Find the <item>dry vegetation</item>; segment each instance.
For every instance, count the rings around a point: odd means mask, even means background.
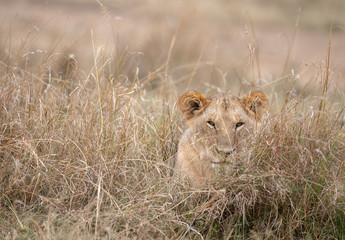
[[[260,41],[253,37],[252,28],[247,37],[241,39],[243,56],[234,53],[239,62],[227,62],[231,57],[209,51],[210,42],[193,39],[193,33],[187,33],[201,17],[187,18],[178,27],[173,16],[167,33],[161,34],[158,27],[148,30],[155,37],[134,51],[120,41],[122,32],[109,24],[115,22],[109,9],[103,6],[105,25],[109,26],[113,43],[101,45],[97,29],[87,27],[88,41],[78,46],[79,42],[68,45],[70,37],[62,33],[51,47],[37,47],[41,33],[32,28],[26,29],[21,38],[16,39],[15,19],[10,30],[4,22],[0,27],[6,34],[0,46],[0,239],[345,239],[345,160],[344,89],[342,69],[337,69],[332,44],[340,35],[327,30],[321,33],[331,42],[322,46],[325,59],[317,59],[321,63],[307,62],[308,74],[304,76],[303,64],[293,62],[289,57],[279,62],[279,69],[269,68],[271,61],[256,57]],[[254,89],[263,89],[270,97],[271,105],[264,129],[254,139],[248,139],[246,151],[232,156],[229,172],[220,172],[211,189],[193,189],[186,183],[177,182],[171,177],[178,141],[185,126],[175,104],[178,95],[187,87],[215,92],[219,87],[236,95]],[[210,14],[223,13],[221,0],[210,9]],[[180,5],[169,4],[171,12],[181,11]],[[216,36],[227,35],[218,28],[213,30]],[[275,73],[266,79],[265,71],[260,72],[262,68]],[[194,9],[189,5],[183,10],[189,13]],[[223,38],[218,45],[225,50],[225,43]],[[220,21],[231,21],[220,14]],[[206,5],[204,1],[200,9],[207,9]],[[77,52],[75,57],[68,52]],[[296,70],[288,71],[295,66]]]

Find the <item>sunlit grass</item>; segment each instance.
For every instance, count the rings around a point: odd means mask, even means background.
[[[244,72],[236,84],[211,61],[202,61],[202,48],[194,62],[178,65],[174,42],[180,40],[178,33],[165,48],[167,57],[155,68],[143,73],[140,60],[141,53],[116,46],[106,48],[91,40],[89,47],[93,51],[92,67],[81,69],[75,56],[59,52],[33,52],[34,61],[26,56],[29,46],[22,45],[0,58],[0,239],[7,239],[166,239],[345,239],[345,161],[344,99],[341,86],[331,73],[332,51],[328,52],[324,64],[315,69],[314,75],[304,89],[295,85],[299,78],[297,70],[270,81],[257,79],[257,60],[252,54],[247,62],[254,62],[245,69],[236,69],[236,72]],[[246,150],[234,155],[228,170],[219,173],[211,189],[194,189],[185,182],[177,182],[173,175],[174,159],[179,139],[185,127],[181,115],[176,107],[177,96],[186,86],[204,88],[208,92],[217,91],[217,85],[211,82],[203,83],[197,78],[209,66],[220,81],[228,83],[223,91],[239,92],[262,88],[270,97],[270,110],[265,119],[263,130],[247,141]],[[91,30],[91,38],[97,38]]]

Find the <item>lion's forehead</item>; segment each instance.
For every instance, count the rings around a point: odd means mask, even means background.
[[[219,94],[214,96],[211,98],[211,102],[207,110],[208,110],[207,113],[217,118],[225,118],[234,121],[238,121],[241,115],[245,113],[245,112],[240,102],[239,98],[231,96],[230,94],[222,93],[224,94]]]

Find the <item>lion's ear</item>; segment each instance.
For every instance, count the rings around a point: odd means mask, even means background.
[[[187,120],[191,119],[196,116],[197,116],[209,105],[211,101],[205,97],[206,96],[196,91],[190,91],[180,95],[178,103],[180,109],[184,116]]]
[[[269,101],[267,96],[265,93],[258,91],[253,91],[255,92],[251,92],[242,99],[241,98],[241,102],[244,108],[248,114],[252,117],[257,120],[260,120],[262,117],[264,112],[267,108]]]

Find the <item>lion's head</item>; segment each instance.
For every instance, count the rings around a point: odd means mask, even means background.
[[[241,99],[233,96],[227,93],[220,93],[208,98],[196,91],[190,91],[180,95],[178,104],[180,109],[187,121],[189,127],[181,139],[177,159],[177,163],[184,175],[195,177],[208,177],[213,174],[207,169],[211,167],[210,171],[214,168],[215,164],[219,164],[231,154],[239,149],[244,136],[253,131],[258,127],[265,111],[268,105],[268,98],[263,92],[252,92]]]

